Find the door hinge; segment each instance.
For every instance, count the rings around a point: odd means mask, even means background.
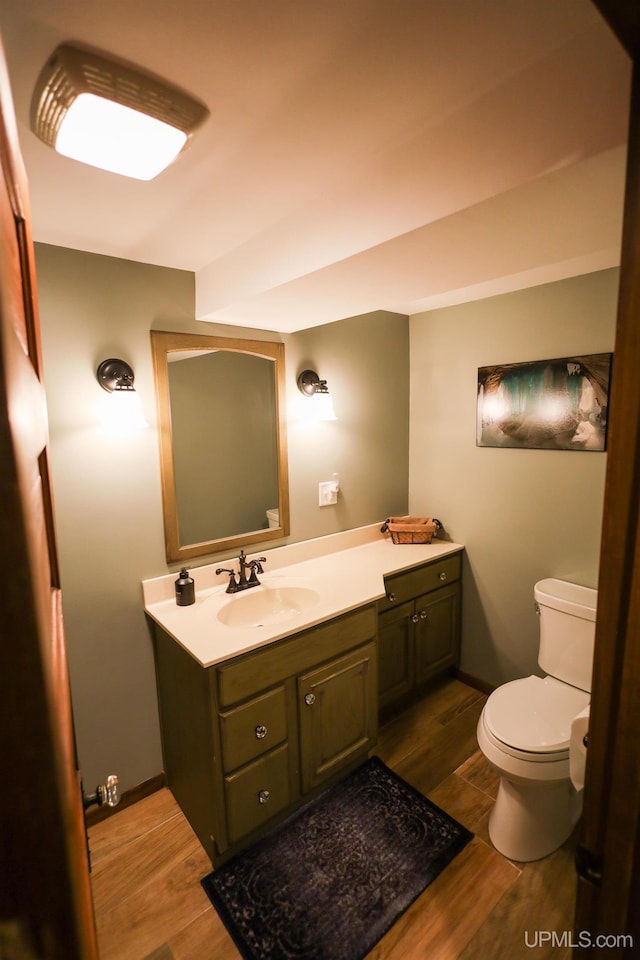
[[[602,874],[603,870],[602,859],[599,855],[589,850],[583,846],[579,845],[576,850],[575,859],[576,870],[579,876],[596,887],[600,887],[602,882]]]

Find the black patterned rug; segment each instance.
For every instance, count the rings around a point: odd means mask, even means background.
[[[399,917],[474,836],[389,769],[378,757],[372,757],[347,778],[322,793],[253,845],[204,878],[202,884],[245,960],[361,960]]]

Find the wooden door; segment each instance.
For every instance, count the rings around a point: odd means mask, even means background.
[[[2,168],[0,195],[0,580],[2,586],[0,660],[0,756],[2,760],[2,783],[0,787],[0,831],[3,849],[0,891],[0,954],[8,960],[91,960],[97,956],[80,785],[78,779],[62,616],[47,449],[47,418],[43,384],[33,255],[26,181],[20,155],[5,60],[0,48],[0,160]]]
[[[611,24],[634,61],[618,315],[613,374],[596,633],[596,644],[581,842],[578,852],[578,879],[576,928],[592,946],[579,951],[581,957],[602,956],[613,958],[636,955],[640,942],[640,665],[640,6],[627,0],[596,0],[596,5]],[[594,943],[598,934],[612,937],[603,951]],[[633,936],[635,952],[616,937]]]

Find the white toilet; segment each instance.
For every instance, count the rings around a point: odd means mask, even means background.
[[[533,676],[505,683],[490,695],[478,722],[477,737],[481,751],[501,776],[497,799],[489,820],[489,835],[496,849],[508,858],[519,861],[537,860],[557,849],[569,836],[582,811],[582,791],[576,791],[570,781],[569,764],[569,746],[572,720],[589,705],[597,597],[597,590],[554,579],[545,579],[535,584],[534,593],[540,624],[540,641],[538,662],[546,677]]]

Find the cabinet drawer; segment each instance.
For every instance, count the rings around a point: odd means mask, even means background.
[[[386,598],[378,601],[378,611],[383,611],[411,599],[449,583],[460,579],[461,573],[461,555],[459,554],[447,556],[421,567],[385,579]]]
[[[285,688],[281,686],[235,709],[220,715],[220,725],[224,772],[229,772],[265,753],[287,739],[287,726]]]
[[[231,845],[261,825],[289,805],[290,801],[288,744],[284,744],[238,772],[225,778],[225,793],[227,816],[228,838]]]

